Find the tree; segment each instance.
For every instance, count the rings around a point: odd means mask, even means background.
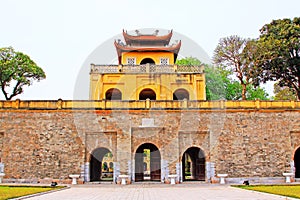
[[[226,86],[226,100],[241,100],[242,98],[242,89],[241,84],[237,81],[235,81],[228,79],[229,81],[227,85]]]
[[[206,96],[207,100],[214,100],[225,99],[226,97],[226,93],[224,81],[227,81],[227,72],[226,74],[224,69],[223,71],[219,68],[218,68],[211,66],[205,64],[205,69],[206,91]],[[178,59],[176,62],[177,65],[194,65],[198,66],[202,64],[200,60],[194,57],[185,57],[187,58]]]
[[[296,94],[298,99],[300,99],[300,31],[300,17],[297,17],[292,20],[290,19],[282,19],[274,20],[269,24],[263,26],[260,31],[260,36],[257,42],[259,52],[258,50],[255,60],[256,65],[260,75],[256,79],[256,83],[270,81],[278,81],[279,86],[281,87],[285,86],[294,90]]]
[[[202,64],[200,60],[194,57],[190,57],[192,56],[180,59],[177,59],[175,64],[180,65],[192,65],[197,66]]]
[[[242,88],[241,84],[237,81],[231,78],[232,72],[225,68],[219,67],[217,66],[205,65],[205,69],[206,91],[206,96],[207,100],[222,100],[220,99],[229,100],[239,100],[243,97],[241,95]],[[246,99],[249,100],[259,99],[263,100],[267,99],[268,94],[262,89],[258,87],[256,88],[250,84],[247,86]],[[200,65],[201,61],[196,58],[190,57],[185,58],[181,59],[176,63],[182,63],[185,65]]]
[[[241,95],[243,100],[246,100],[246,96],[247,86],[251,84],[253,79],[252,80],[253,74],[253,65],[251,61],[252,53],[252,49],[253,41],[249,39],[244,39],[238,36],[234,35],[229,37],[221,38],[215,50],[214,51],[214,55],[213,59],[215,64],[219,65],[227,69],[236,75],[237,78],[242,87]]]
[[[229,80],[227,77],[228,75],[228,71],[226,71],[220,68],[208,65],[206,65],[205,68],[206,91],[206,96],[207,100],[214,100],[227,99],[227,93],[226,88],[230,81]]]
[[[274,100],[297,100],[297,96],[294,90],[293,89],[286,86],[280,87],[278,83],[275,83],[274,86],[274,91],[275,97],[274,95]]]
[[[260,87],[255,87],[255,86],[251,84],[247,86],[247,90],[246,97],[247,100],[266,100],[270,99],[268,98],[269,94],[265,91],[266,90]]]
[[[24,86],[28,86],[32,85],[33,81],[36,80],[38,81],[46,78],[44,71],[33,62],[30,57],[20,52],[16,52],[11,46],[6,48],[0,48],[0,86],[3,94],[6,100],[10,100],[14,97],[22,93],[24,88]]]

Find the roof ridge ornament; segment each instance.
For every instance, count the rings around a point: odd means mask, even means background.
[[[137,36],[140,36],[141,35],[140,31],[136,29],[135,31]],[[127,34],[127,31],[126,32]]]

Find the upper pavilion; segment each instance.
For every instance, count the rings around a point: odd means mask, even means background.
[[[123,36],[125,41],[125,45],[120,39],[114,42],[117,52],[119,64],[127,65],[128,64],[134,65],[141,64],[145,64],[168,65],[176,63],[177,56],[181,46],[181,41],[174,44],[170,45],[170,41],[173,34],[172,30],[166,35],[161,35],[163,36],[158,35],[158,29],[152,34],[142,34],[136,29],[136,35],[131,35],[127,33],[128,32],[123,30]]]

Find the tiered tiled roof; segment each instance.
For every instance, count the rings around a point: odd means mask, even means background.
[[[175,61],[176,59],[181,46],[181,41],[180,41],[175,44],[169,45],[173,33],[172,29],[167,35],[157,36],[158,31],[155,32],[155,34],[140,34],[138,30],[136,35],[131,35],[126,32],[123,29],[123,35],[125,42],[125,44],[120,40],[114,42],[114,44],[116,48],[119,60],[119,64],[121,61],[122,52],[133,52],[131,51],[140,52],[162,52],[162,51],[174,53]]]

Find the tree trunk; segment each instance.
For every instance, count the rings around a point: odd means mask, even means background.
[[[242,100],[246,100],[246,84],[242,84]]]

